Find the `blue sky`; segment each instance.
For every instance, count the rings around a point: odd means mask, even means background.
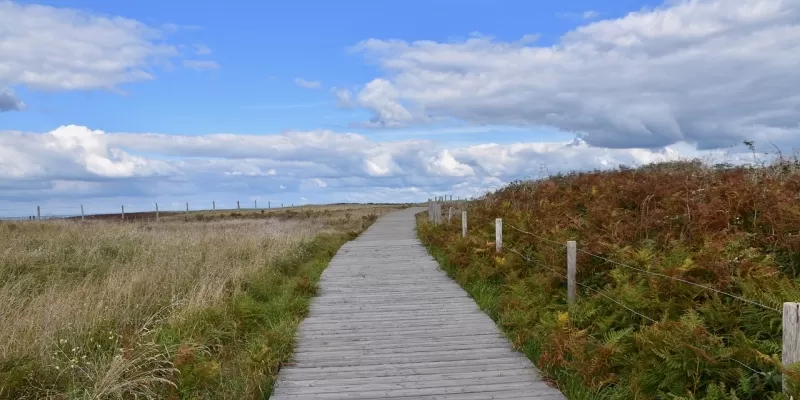
[[[340,201],[417,201],[444,194],[471,196],[513,180],[550,173],[709,155],[738,159],[746,153],[741,140],[755,140],[760,147],[773,143],[790,152],[800,141],[800,99],[788,88],[797,87],[800,6],[788,0],[670,0],[666,3],[622,0],[601,3],[582,1],[549,2],[488,0],[386,1],[138,1],[132,2],[92,0],[0,1],[0,50],[0,144],[0,215],[47,202],[52,209],[89,202],[96,209],[116,209],[120,203],[148,207],[155,201],[180,205],[189,200],[235,204],[235,200],[298,203]]]
[[[348,130],[348,124],[369,117],[364,111],[337,109],[335,100],[326,89],[332,86],[351,87],[380,76],[378,69],[348,49],[366,38],[447,41],[468,37],[473,31],[494,36],[500,40],[516,40],[526,34],[539,33],[543,44],[551,44],[565,32],[584,22],[583,17],[562,15],[593,10],[591,1],[550,2],[469,0],[406,1],[400,2],[356,0],[337,2],[319,1],[169,1],[148,0],[129,2],[90,0],[53,0],[21,2],[89,10],[93,13],[124,16],[156,26],[171,24],[186,27],[170,34],[169,39],[190,45],[201,44],[211,49],[211,54],[192,57],[199,60],[213,60],[222,66],[218,70],[196,71],[178,66],[171,72],[159,71],[156,80],[118,85],[128,96],[98,90],[54,93],[20,90],[31,112],[4,115],[4,128],[32,131],[47,131],[60,125],[79,124],[107,131],[152,132],[179,134],[233,133],[256,134],[293,129],[302,130],[325,129]],[[646,2],[625,0],[609,3],[602,10],[602,16],[614,17],[645,6]],[[298,77],[322,83],[320,91],[298,87],[293,80]],[[367,135],[374,130],[357,129]],[[510,135],[506,140],[516,140],[518,135]],[[495,140],[503,140],[504,136],[495,134]]]

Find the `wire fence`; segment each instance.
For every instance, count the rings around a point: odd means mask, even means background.
[[[503,244],[502,237],[502,229],[504,225],[522,234],[527,235],[544,243],[562,248],[567,252],[568,265],[570,263],[569,244],[544,237],[507,223],[503,224],[499,217],[496,225],[495,240],[498,252],[504,250],[515,254],[526,262],[546,269],[553,273],[560,278],[566,280],[568,285],[576,285],[603,298],[652,324],[657,324],[657,320],[638,311],[632,307],[605,293],[601,289],[597,289],[577,280],[574,275],[570,278],[569,273],[570,265],[565,268],[558,268],[526,255],[514,248]],[[785,322],[787,315],[785,311],[744,297],[739,295],[677,277],[632,266],[573,246],[573,250],[613,265],[652,276],[673,281],[683,285],[688,285],[699,288],[766,310],[782,314]],[[758,375],[767,376],[768,374],[730,356],[729,360]],[[798,341],[798,335],[794,332],[787,334],[784,330],[783,341],[783,347],[787,347],[787,340],[793,342]],[[466,210],[462,214],[462,236],[467,236],[469,231]],[[798,355],[794,354],[787,355],[785,350],[783,356],[785,365],[794,362]],[[428,220],[432,223],[439,224],[444,220],[440,215],[429,216]],[[438,214],[442,212],[441,206],[429,206],[428,212]],[[791,349],[800,347],[791,344]],[[574,256],[571,262],[575,263]],[[788,325],[784,322],[784,328]],[[448,223],[452,222],[448,219]]]
[[[621,267],[659,277],[690,285],[714,292],[725,296],[769,310],[780,313],[783,312],[779,309],[750,300],[737,295],[708,286],[689,281],[681,278],[667,275],[660,273],[639,268],[615,261],[579,248],[577,248],[577,251],[587,255]],[[557,242],[518,228],[509,224],[505,224],[509,227],[521,233],[526,234],[548,243],[566,247],[564,243]]]
[[[263,201],[259,200],[235,201],[218,202],[213,200],[175,202],[129,203],[116,206],[102,205],[93,206],[80,204],[76,205],[24,205],[14,208],[0,208],[0,220],[15,221],[26,221],[56,219],[95,219],[99,218],[110,219],[154,219],[158,216],[182,213],[213,212],[228,212],[255,211],[273,209],[286,209],[313,206],[318,204],[300,203],[285,203],[268,200]]]

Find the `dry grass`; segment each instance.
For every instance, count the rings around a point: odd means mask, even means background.
[[[232,371],[219,371],[253,340],[248,337],[259,328],[263,334],[291,335],[304,309],[331,246],[339,247],[344,233],[357,233],[390,207],[344,207],[334,210],[312,210],[304,214],[281,214],[258,220],[233,218],[184,222],[179,220],[145,223],[55,221],[0,224],[0,393],[0,397],[107,398],[162,398],[167,392],[176,397],[214,397],[219,391],[220,377]],[[232,395],[257,397],[256,392],[268,392],[265,382],[271,383],[272,372],[236,387],[224,387]],[[247,325],[249,317],[263,308],[270,311],[275,330]],[[270,368],[290,351],[285,345],[277,356],[270,355]],[[208,320],[223,316],[216,332],[208,331]],[[213,381],[214,385],[187,384],[187,379]],[[242,309],[243,304],[264,306],[253,313]],[[335,238],[319,244],[320,237]],[[292,337],[279,339],[290,344]]]

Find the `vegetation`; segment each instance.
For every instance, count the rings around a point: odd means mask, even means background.
[[[155,222],[59,221],[0,223],[0,398],[18,399],[191,398],[267,398],[279,366],[291,356],[295,329],[306,312],[320,274],[341,244],[354,237],[390,207],[343,206],[304,213],[286,214],[258,220],[224,217]]]
[[[698,161],[662,163],[634,169],[623,167],[613,171],[561,175],[538,181],[516,182],[467,206],[470,235],[461,239],[460,221],[435,226],[420,217],[418,234],[447,271],[469,292],[506,333],[570,399],[780,399],[782,374],[794,386],[798,380],[797,366],[781,368],[781,302],[800,300],[800,201],[800,161],[781,159],[767,165],[738,167],[721,164],[709,167]],[[578,243],[578,302],[572,306],[566,305],[566,242],[570,239]],[[504,253],[494,253],[494,218],[504,218]],[[759,306],[714,291],[668,278],[676,278],[752,300]]]

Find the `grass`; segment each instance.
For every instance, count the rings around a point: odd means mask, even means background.
[[[517,182],[468,205],[469,237],[461,239],[460,220],[434,227],[423,217],[419,218],[418,235],[441,264],[479,303],[507,335],[570,399],[782,399],[781,378],[786,377],[791,385],[798,383],[798,366],[781,366],[781,302],[800,300],[800,202],[800,160],[781,159],[755,167],[709,166],[696,161],[674,162],[641,167],[563,175],[537,181]],[[565,241],[576,240],[580,249],[624,264],[703,285],[761,303],[766,309],[705,289],[634,270],[578,252],[578,281],[590,288],[579,287],[578,302],[570,308],[566,303],[566,256]],[[494,253],[494,218],[504,219],[504,253]],[[556,242],[554,244],[514,230],[512,226]],[[618,302],[649,318],[652,322],[621,307]],[[509,250],[513,249],[534,261],[528,261]]]
[[[277,213],[257,219],[231,217],[196,218],[187,223],[174,217],[161,222],[63,221],[0,223],[0,394],[0,398],[100,399],[105,398],[267,398],[279,367],[291,356],[294,332],[316,290],[316,281],[336,250],[392,207],[345,206],[294,213]]]

